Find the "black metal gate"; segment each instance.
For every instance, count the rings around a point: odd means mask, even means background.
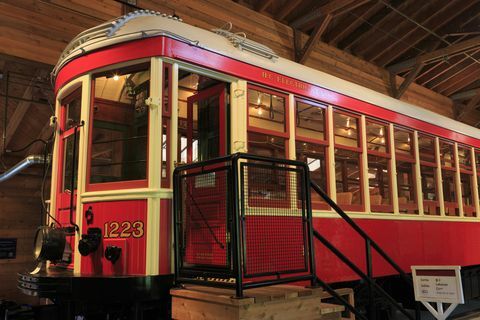
[[[268,158],[239,153],[230,156],[177,167],[174,173],[174,204],[176,279],[177,283],[190,282],[222,287],[235,287],[237,296],[242,296],[243,289],[281,283],[304,280],[315,281],[315,271],[312,241],[312,232],[308,169],[305,163],[296,161]]]

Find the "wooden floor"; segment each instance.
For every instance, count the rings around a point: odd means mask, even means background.
[[[245,290],[245,298],[238,299],[234,297],[234,290],[191,285],[184,288],[171,290],[172,300],[172,318],[178,320],[208,319],[213,320],[241,320],[268,319],[283,320],[306,319],[340,320],[344,306],[324,303],[320,300],[329,297],[319,288],[305,288],[297,286],[281,285]]]

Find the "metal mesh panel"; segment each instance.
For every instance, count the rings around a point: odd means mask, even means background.
[[[229,194],[228,190],[229,184],[229,168],[222,167],[215,169],[215,171],[191,173],[181,176],[180,180],[181,194],[181,223],[182,227],[181,232],[181,263],[184,268],[196,267],[211,268],[230,268],[229,243],[229,235],[227,223],[229,208]]]
[[[241,163],[242,199],[241,211],[243,223],[243,234],[244,248],[243,257],[244,277],[256,277],[266,275],[275,275],[289,273],[303,272],[308,270],[307,226],[306,221],[307,215],[305,201],[305,189],[304,172],[297,168],[255,162]]]

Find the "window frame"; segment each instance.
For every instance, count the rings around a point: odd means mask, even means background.
[[[319,102],[317,102],[299,97],[294,97],[294,122],[295,124],[294,129],[295,151],[295,156],[297,153],[296,149],[297,147],[297,142],[302,143],[307,143],[321,146],[324,150],[325,162],[325,175],[326,187],[325,191],[329,196],[331,191],[329,182],[330,178],[329,161],[329,145],[330,127],[328,119],[328,106]],[[323,113],[324,133],[323,131],[324,140],[311,138],[302,136],[298,133],[297,126],[297,102],[299,102],[315,106],[320,108],[324,111]],[[329,210],[330,206],[326,202],[322,201],[312,201],[312,208],[315,210]]]
[[[370,167],[369,164],[368,156],[371,155],[376,157],[383,158],[387,161],[387,172],[390,197],[390,204],[386,204],[374,205],[371,203],[370,184],[370,178],[367,185],[369,186],[368,193],[370,201],[370,210],[375,213],[385,213],[392,214],[394,213],[393,196],[393,183],[391,175],[392,165],[392,159],[390,138],[390,128],[389,123],[383,122],[379,120],[372,118],[365,117],[365,130],[367,134],[367,127],[369,122],[375,124],[380,125],[384,127],[384,131],[385,147],[386,152],[382,152],[374,150],[368,149],[368,141],[366,141],[367,149],[367,173]]]
[[[364,178],[365,180],[364,171],[365,164],[363,158],[363,149],[362,145],[363,141],[363,135],[362,116],[358,114],[351,112],[346,111],[338,107],[333,106],[332,111],[332,124],[331,133],[333,137],[333,141],[334,143],[333,148],[334,156],[333,158],[335,165],[336,163],[335,149],[340,149],[348,151],[354,152],[358,155],[359,171],[359,186],[360,192],[359,197],[361,200],[361,204],[349,204],[351,205],[343,204],[342,207],[346,211],[361,212],[365,212],[366,205],[365,201]],[[335,142],[335,113],[337,113],[349,116],[349,117],[357,119],[357,147],[353,147],[341,144]],[[337,188],[336,173],[336,167],[334,176],[336,177],[334,183],[336,191],[336,194],[338,194]]]
[[[150,134],[151,111],[149,106],[147,106],[147,110],[148,114],[147,119],[147,125],[146,164],[145,179],[130,180],[110,182],[91,183],[91,161],[93,130],[95,99],[95,80],[103,75],[119,69],[123,70],[127,70],[127,72],[135,72],[141,70],[146,67],[148,67],[150,77],[149,82],[149,91],[151,96],[152,88],[152,64],[148,61],[122,67],[114,67],[91,75],[91,96],[88,126],[89,133],[88,138],[87,157],[86,180],[85,187],[87,192],[98,191],[117,190],[143,188],[148,188],[149,176],[149,161],[150,145],[149,141],[153,138]]]

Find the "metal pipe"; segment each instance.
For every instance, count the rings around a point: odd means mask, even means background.
[[[5,181],[13,177],[25,169],[35,164],[43,164],[45,163],[45,159],[43,155],[30,155],[24,159],[8,170],[0,174],[0,183]]]

